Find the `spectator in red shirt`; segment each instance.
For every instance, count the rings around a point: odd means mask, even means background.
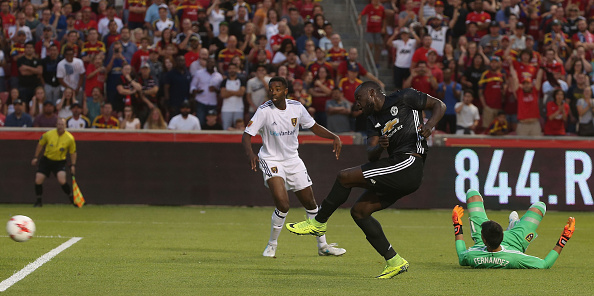
[[[315,51],[316,53],[316,61],[310,64],[307,68],[309,72],[311,72],[314,77],[317,76],[319,69],[323,67],[327,69],[330,77],[333,77],[332,72],[332,67],[330,63],[326,62],[326,55],[324,51],[319,47],[316,47]]]
[[[128,27],[132,30],[137,28],[141,28],[144,26],[144,22],[145,14],[147,9],[146,0],[127,0],[128,10],[129,10],[128,23]]]
[[[291,77],[295,80],[298,79],[303,79],[303,77],[305,73],[305,68],[298,63],[298,59],[296,51],[289,51],[287,55],[287,60],[286,64],[289,75]]]
[[[530,78],[525,77],[520,81],[518,75],[513,66],[511,67],[510,90],[516,95],[518,107],[517,114],[518,123],[516,131],[518,136],[538,136],[542,135],[540,120],[539,102],[540,98],[539,94],[542,83],[541,83],[543,71],[539,70],[537,77],[534,81]]]
[[[487,29],[491,21],[491,17],[488,13],[483,11],[483,0],[475,0],[472,4],[474,11],[469,13],[466,18],[466,23],[469,24],[472,22],[476,22],[479,29],[478,33],[480,37],[481,37],[487,34]]]
[[[432,74],[425,61],[419,61],[416,68],[412,70],[411,76],[405,80],[403,84],[403,88],[407,88],[411,87],[421,92],[434,96],[436,96],[436,92],[438,84],[435,78]]]
[[[432,49],[427,52],[427,66],[431,72],[433,77],[435,77],[438,83],[439,83],[443,82],[444,78],[443,72],[441,68],[443,67],[443,63],[442,65],[438,60],[438,56],[437,51],[436,51]]]
[[[279,22],[278,25],[278,34],[274,35],[270,38],[270,46],[273,52],[276,53],[280,48],[282,43],[284,39],[289,39],[292,41],[293,45],[295,45],[295,41],[293,37],[289,34],[288,35],[287,24],[284,22]]]
[[[386,16],[385,14],[384,7],[381,5],[379,0],[371,0],[370,4],[366,5],[362,12],[358,15],[357,24],[361,25],[363,16],[367,15],[367,22],[366,29],[365,38],[367,42],[371,46],[374,53],[375,61],[379,61],[380,57],[380,52],[382,48],[383,42],[383,38],[382,36],[385,32],[385,27],[384,20]]]
[[[148,61],[150,53],[149,50],[149,46],[150,42],[148,37],[143,37],[141,40],[141,45],[138,51],[136,51],[133,55],[131,60],[131,64],[134,70],[138,73],[140,69],[140,67],[144,62]],[[186,65],[188,60],[186,58]]]
[[[421,42],[421,47],[418,48],[413,55],[411,65],[411,67],[409,68],[413,69],[417,67],[417,65],[420,61],[427,62],[427,52],[431,49],[432,39],[430,35],[424,35]]]
[[[243,60],[245,59],[243,52],[237,49],[237,38],[234,36],[229,36],[227,44],[227,48],[220,51],[218,57],[218,70],[224,73],[227,71],[229,64],[233,58],[233,57],[238,56]]]
[[[325,111],[326,103],[331,97],[331,93],[335,86],[334,81],[330,76],[327,67],[322,67],[318,69],[318,70],[310,87],[308,91],[312,96],[313,101],[312,106],[316,111],[314,117],[317,123],[323,126],[326,126],[327,117]]]
[[[502,99],[506,93],[506,86],[505,77],[501,70],[501,59],[494,55],[490,60],[490,69],[483,72],[479,82],[479,98],[483,107],[482,119],[483,123],[483,127],[487,128],[490,124],[502,110]]]
[[[569,105],[565,101],[565,95],[562,89],[556,89],[553,94],[554,100],[547,103],[547,120],[545,124],[544,131],[544,135],[566,135],[565,127],[565,123],[567,119],[569,112]]]
[[[96,21],[92,19],[92,11],[90,7],[84,7],[82,10],[82,19],[80,20],[75,21],[75,29],[80,31],[84,33],[86,35],[91,28],[98,29],[98,25]]]
[[[190,49],[184,56],[186,63],[186,67],[188,67],[189,68],[192,63],[200,58],[201,41],[199,37],[193,34],[190,38]]]
[[[327,53],[327,58],[328,62],[332,65],[333,69],[337,69],[340,63],[346,60],[347,60],[348,56],[346,51],[344,48],[340,47],[341,39],[339,34],[333,34],[331,37],[332,48],[329,49]]]
[[[49,47],[53,44],[57,46],[58,48],[60,47],[60,43],[56,40],[53,37],[53,30],[51,26],[47,26],[43,28],[43,39],[38,41],[37,42],[35,46],[35,51],[38,56],[42,59],[46,57],[48,54]]]
[[[202,7],[197,1],[198,0],[186,0],[181,3],[177,8],[177,16],[180,22],[187,18],[188,19],[192,22],[197,21],[198,21],[198,10],[206,7]]]
[[[355,103],[355,99],[354,95],[356,88],[363,82],[357,78],[359,73],[359,68],[357,64],[348,64],[347,77],[342,78],[339,83],[338,86],[342,92],[345,99],[352,103]]]

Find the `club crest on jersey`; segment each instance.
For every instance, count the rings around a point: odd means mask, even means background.
[[[390,110],[390,114],[393,116],[396,116],[398,114],[398,110],[397,106],[392,106]]]
[[[247,125],[247,127],[250,127],[252,125],[253,121],[251,120],[250,120]]]
[[[534,233],[529,233],[525,238],[527,242],[531,242],[532,241],[534,237]]]
[[[294,127],[296,126],[297,122],[297,118],[291,118],[291,122]]]
[[[272,173],[276,173],[274,174],[278,173],[278,171],[277,167],[272,167],[271,169]]]

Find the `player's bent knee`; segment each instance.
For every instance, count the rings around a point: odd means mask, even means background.
[[[540,215],[544,217],[544,216],[546,213],[546,204],[543,202],[537,202],[530,206],[529,211],[531,211],[535,212]]]
[[[360,207],[354,206],[351,210],[350,212],[353,219],[354,220],[360,220],[370,215],[363,212],[366,212]]]

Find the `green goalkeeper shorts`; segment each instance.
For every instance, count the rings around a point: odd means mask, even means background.
[[[509,249],[525,252],[525,251],[529,245],[537,236],[536,230],[543,217],[532,211],[527,211],[513,228],[504,232],[503,240],[501,244],[505,246]],[[481,224],[489,220],[485,211],[483,202],[472,202],[468,204],[468,209],[471,233],[472,238],[476,246],[484,246],[481,236]],[[544,214],[546,211],[546,206],[541,201],[531,206],[540,210]]]

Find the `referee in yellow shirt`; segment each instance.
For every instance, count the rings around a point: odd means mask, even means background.
[[[34,166],[38,164],[38,168],[35,179],[35,190],[37,198],[34,207],[42,207],[42,195],[43,189],[42,185],[46,178],[51,176],[52,171],[56,176],[58,181],[61,185],[63,190],[67,195],[71,204],[73,201],[71,186],[66,182],[66,156],[69,152],[71,161],[70,170],[73,175],[75,174],[75,167],[77,159],[76,146],[74,138],[71,133],[65,130],[66,124],[63,119],[59,119],[57,123],[57,128],[49,131],[43,134],[37,146],[34,157],[31,163]],[[40,160],[39,156],[45,146],[45,151]]]

